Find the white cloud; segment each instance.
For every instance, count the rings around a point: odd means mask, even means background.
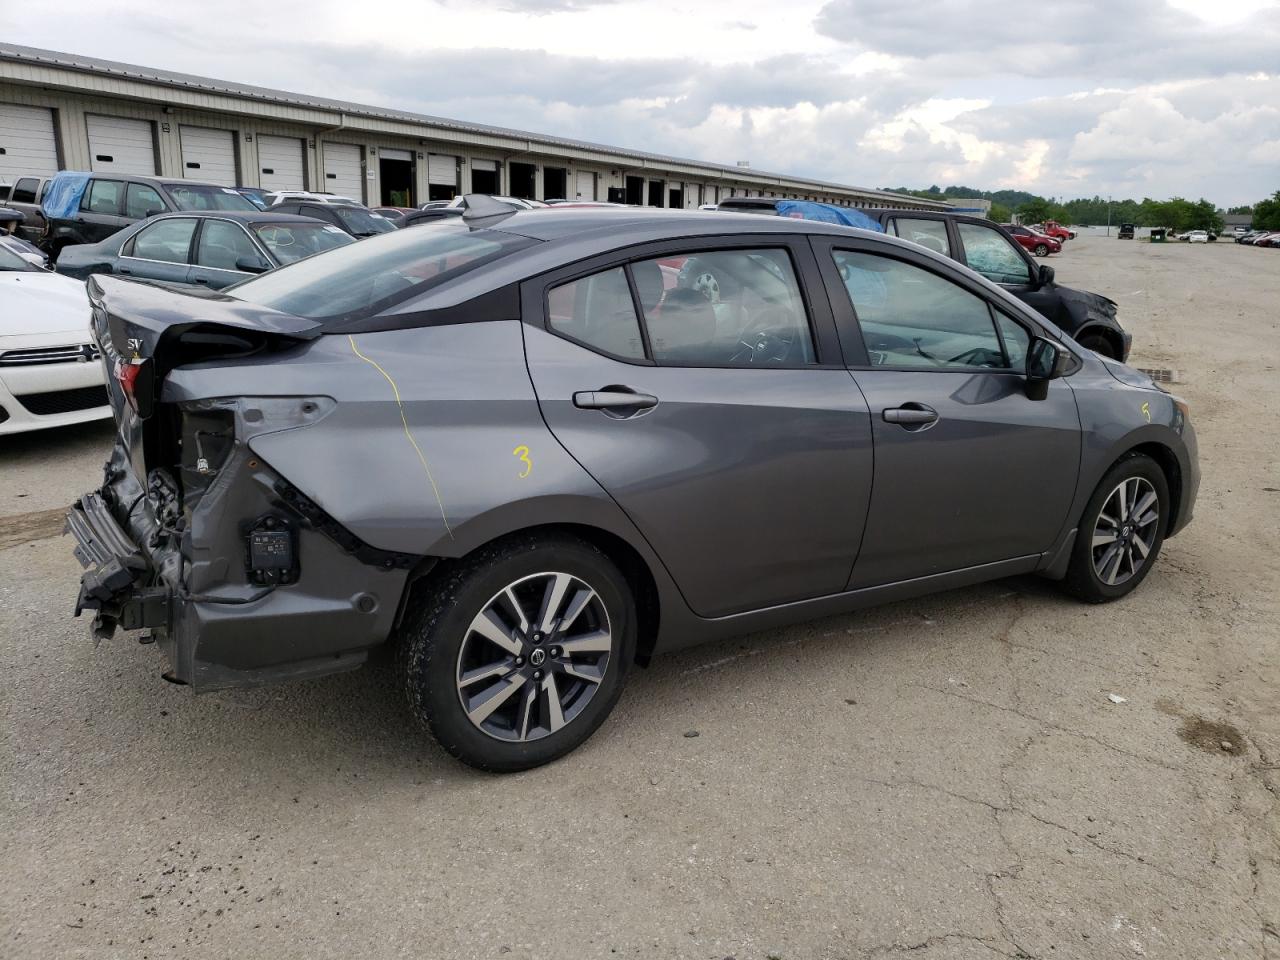
[[[145,0],[62,0],[59,18],[17,18],[5,28],[10,41],[308,93],[725,162],[748,158],[754,166],[870,186],[952,184],[1029,189],[1053,195],[1136,191],[1209,197],[1224,205],[1255,200],[1278,187],[1275,145],[1280,141],[1280,4],[1260,0],[1113,0],[1102,18],[1093,0],[1059,0],[1029,12],[1023,3],[968,0],[792,0],[783,8],[768,0],[400,0],[354,5],[336,0],[225,0],[215,20],[194,0],[172,0],[161,11]]]

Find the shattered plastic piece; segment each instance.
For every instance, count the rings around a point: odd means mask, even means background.
[[[1108,699],[1115,704],[1122,704],[1128,702],[1127,698],[1113,693],[1108,695]]]

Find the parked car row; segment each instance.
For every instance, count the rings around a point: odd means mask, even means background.
[[[1236,238],[1236,243],[1258,247],[1269,248],[1280,248],[1280,231],[1255,230],[1246,232]]]

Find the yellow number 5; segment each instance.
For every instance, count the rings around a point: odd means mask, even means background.
[[[1152,418],[1149,403],[1144,402],[1141,407],[1141,411],[1144,415],[1148,423],[1152,422]]]
[[[532,463],[529,457],[529,448],[525,445],[518,445],[512,452],[513,456],[516,456],[524,466],[524,470],[518,474],[518,478],[525,478],[529,476],[532,470]]]

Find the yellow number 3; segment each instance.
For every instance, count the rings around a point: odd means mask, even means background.
[[[524,466],[524,470],[518,474],[518,478],[525,478],[529,476],[532,470],[532,463],[529,457],[529,448],[525,445],[518,445],[512,452],[513,456],[516,456]]]
[[[1141,407],[1141,411],[1144,415],[1148,423],[1152,422],[1152,420],[1149,403],[1144,402]]]

